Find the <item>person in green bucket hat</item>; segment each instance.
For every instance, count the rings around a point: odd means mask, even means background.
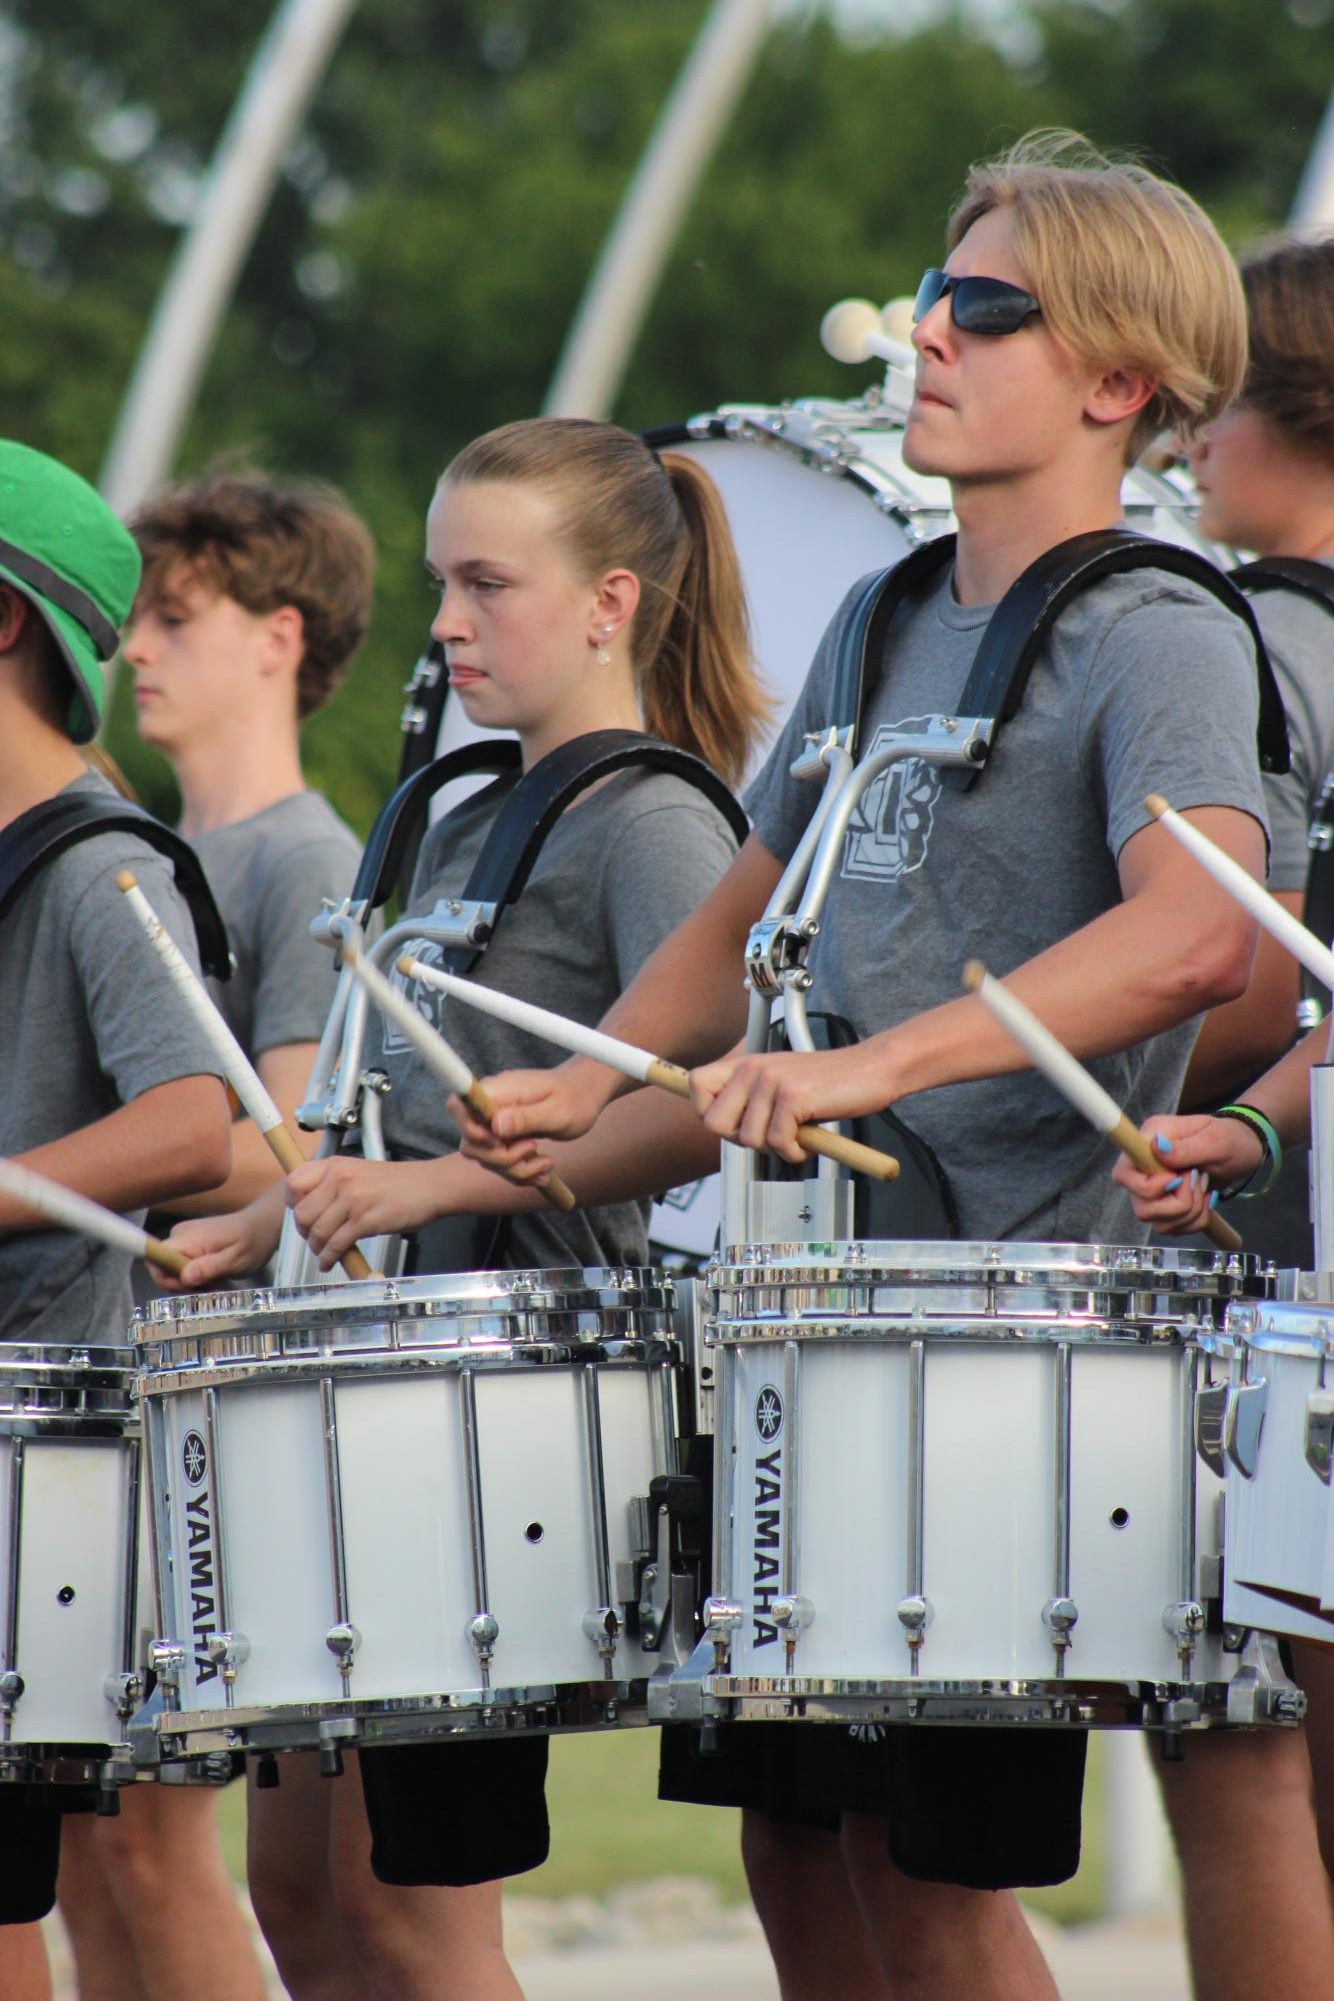
[[[0,440],[0,579],[22,594],[44,622],[68,681],[68,735],[75,744],[89,741],[97,731],[105,701],[105,666],[119,646],[119,629],[128,615],[140,577],[140,555],[131,535],[88,482],[55,459],[13,440]]]
[[[0,1153],[122,1214],[137,1216],[168,1196],[218,1185],[230,1168],[230,1120],[216,1062],[115,884],[116,871],[129,866],[179,948],[198,965],[194,931],[167,857],[135,831],[99,829],[20,878],[14,861],[50,817],[53,803],[116,795],[77,748],[94,735],[105,697],[105,673],[140,577],[136,543],[89,484],[57,460],[15,441],[0,441],[0,882],[13,890],[0,904],[0,1043],[7,1057],[0,1107]],[[43,1221],[6,1195],[0,1198],[0,1346],[123,1347],[131,1311],[130,1257]],[[61,1819],[75,1789],[42,1783],[44,1752],[34,1743],[32,1782],[0,1786],[0,1850],[7,1860],[0,1891],[0,1955],[6,2001],[42,2001],[51,1992],[38,1920],[54,1902]],[[21,1749],[30,1738],[21,1692],[12,1703],[11,1742]],[[13,1670],[37,1687],[43,1663],[28,1660],[22,1634]]]

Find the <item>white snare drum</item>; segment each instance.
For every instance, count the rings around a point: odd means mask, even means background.
[[[1012,1243],[880,1242],[764,1246],[729,1252],[711,1274],[720,1389],[717,1429],[715,1586],[705,1643],[654,1704],[654,1714],[690,1714],[689,1684],[701,1689],[697,1714],[1180,1725],[1223,1716],[1235,1667],[1206,1599],[1217,1590],[1216,1483],[1199,1463],[1192,1438],[1198,1331],[1213,1327],[1245,1278],[1243,1262],[1193,1250]]]
[[[144,1687],[135,1613],[139,1522],[139,1433],[131,1403],[135,1359],[127,1349],[41,1346],[0,1344],[0,1647],[0,1765],[7,1777],[115,1785],[133,1778],[125,1729]]]
[[[1225,1478],[1224,1614],[1228,1621],[1333,1644],[1334,1636],[1334,1537],[1332,1533],[1331,1438],[1334,1433],[1334,1304],[1266,1300],[1230,1306],[1223,1329],[1205,1341],[1207,1378],[1198,1403],[1198,1441],[1206,1463]]]
[[[154,1725],[167,1755],[231,1745],[279,1749],[347,1741],[410,1741],[457,1729],[571,1726],[616,1721],[661,1657],[651,1605],[649,1483],[676,1468],[674,1290],[653,1271],[577,1270],[444,1276],[161,1299],[144,1310],[136,1327],[147,1369],[142,1391],[164,1639],[155,1652],[168,1706]]]

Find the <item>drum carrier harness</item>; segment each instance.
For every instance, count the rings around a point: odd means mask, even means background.
[[[725,784],[700,758],[639,731],[595,731],[558,747],[515,781],[520,762],[519,745],[510,739],[470,745],[444,755],[403,780],[375,820],[350,897],[315,922],[315,933],[336,949],[349,941],[386,971],[409,941],[426,939],[440,946],[445,969],[463,977],[473,970],[506,912],[520,897],[547,838],[563,812],[594,784],[624,769],[670,772],[698,790],[720,812],[740,844],[749,829],[745,815]],[[344,965],[298,1121],[309,1130],[323,1130],[320,1154],[336,1151],[344,1134],[357,1127],[364,1158],[385,1159],[379,1106],[389,1080],[362,1062],[369,1002],[364,989]],[[428,914],[401,919],[368,945],[365,928],[403,879],[406,858],[417,850],[430,802],[447,783],[487,773],[494,781],[479,797],[503,799],[460,896],[441,898]],[[452,1246],[430,1225],[433,1252],[445,1259],[439,1269],[482,1269],[506,1219],[488,1219],[490,1242]],[[303,1283],[304,1244],[286,1227],[275,1282]],[[385,1270],[386,1242],[366,1247],[372,1263]]]
[[[745,965],[751,999],[746,1046],[755,1051],[771,1046],[772,1016],[779,1010],[786,1046],[809,1051],[818,1045],[805,1005],[813,980],[806,963],[855,808],[873,781],[892,764],[915,757],[940,768],[944,785],[966,791],[978,782],[1002,729],[1018,712],[1036,659],[1056,620],[1075,597],[1106,577],[1148,567],[1184,577],[1208,592],[1245,624],[1255,650],[1259,693],[1257,756],[1263,772],[1287,772],[1289,749],[1283,706],[1253,610],[1233,581],[1195,552],[1117,528],[1074,536],[1043,554],[1018,577],[997,605],[982,635],[955,714],[933,716],[920,728],[900,731],[858,763],[863,716],[883,670],[887,634],[899,605],[938,576],[954,559],[956,537],[937,537],[866,582],[853,606],[834,665],[829,722],[791,767],[797,779],[824,780],[823,793],[764,912],[749,934]],[[797,1236],[831,1237],[956,1235],[957,1221],[947,1181],[931,1150],[890,1112],[852,1125],[858,1137],[900,1153],[907,1172],[895,1183],[858,1190],[858,1215],[852,1213],[853,1186],[823,1164],[795,1185],[753,1152],[724,1147],[724,1236],[733,1243]],[[853,1031],[837,1023],[833,1035],[846,1040]]]
[[[68,849],[100,834],[115,831],[132,833],[172,861],[178,890],[192,917],[204,973],[223,982],[231,978],[233,964],[226,931],[198,856],[182,836],[130,801],[77,793],[59,795],[30,808],[0,833],[0,922],[33,880]]]

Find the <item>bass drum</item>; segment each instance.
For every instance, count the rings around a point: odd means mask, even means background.
[[[903,425],[873,391],[855,400],[802,399],[778,406],[731,405],[643,434],[654,449],[680,451],[704,465],[720,490],[736,543],[749,605],[757,664],[776,699],[775,730],[785,721],[803,685],[816,645],[845,592],[863,575],[892,564],[919,544],[955,529],[948,481],[913,472],[902,460]],[[1128,471],[1123,488],[1124,519],[1131,529],[1191,548],[1217,561],[1221,553],[1197,533],[1193,494],[1177,476],[1137,467]],[[678,1191],[655,1210],[652,1226],[655,1259],[672,1264],[708,1256],[719,1220],[716,1179]],[[478,739],[458,703],[446,703],[438,745],[439,753]]]

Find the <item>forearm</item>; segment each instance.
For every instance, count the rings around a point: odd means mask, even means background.
[[[1314,1029],[1291,1049],[1281,1060],[1240,1094],[1240,1101],[1253,1106],[1269,1119],[1283,1145],[1300,1146],[1310,1139],[1310,1077],[1312,1069],[1325,1061],[1329,1038],[1329,1023],[1324,1023]]]
[[[178,1197],[157,1205],[161,1213],[176,1218],[191,1218],[231,1213],[248,1206],[267,1190],[283,1181],[283,1171],[263,1135],[251,1119],[245,1118],[232,1123],[232,1168],[226,1180],[217,1188]],[[319,1141],[319,1133],[308,1133],[294,1127],[295,1135],[307,1159],[312,1156]]]
[[[1181,1097],[1182,1109],[1208,1108],[1236,1092],[1280,1060],[1296,1036],[1300,977],[1298,965],[1286,948],[1262,929],[1247,990],[1239,999],[1210,1010],[1193,1050]],[[1300,915],[1300,897],[1282,892],[1275,899],[1294,915]]]
[[[543,1143],[541,1151],[575,1193],[580,1207],[597,1207],[619,1202],[657,1197],[668,1189],[716,1171],[719,1158],[719,1141],[705,1128],[689,1103],[651,1088],[633,1098],[616,1100],[603,1111],[592,1130],[577,1140]],[[547,1207],[538,1189],[519,1187],[476,1162],[456,1155],[431,1163],[444,1213],[508,1214]]]
[[[151,1209],[182,1189],[196,1191],[218,1185],[227,1174],[230,1155],[229,1122],[222,1085],[213,1077],[195,1076],[154,1087],[103,1119],[17,1156],[23,1164],[121,1214]],[[0,1202],[0,1228],[32,1227],[30,1216],[8,1200]]]
[[[1235,953],[1194,952],[1149,901],[1133,900],[1120,904],[1007,975],[1006,983],[1074,1055],[1087,1060],[1133,1045],[1176,1026],[1226,997],[1235,980]],[[975,997],[961,998],[937,1006],[875,1036],[861,1047],[888,1091],[885,1103],[936,1086],[1004,1074],[1029,1067],[1025,1054]]]

